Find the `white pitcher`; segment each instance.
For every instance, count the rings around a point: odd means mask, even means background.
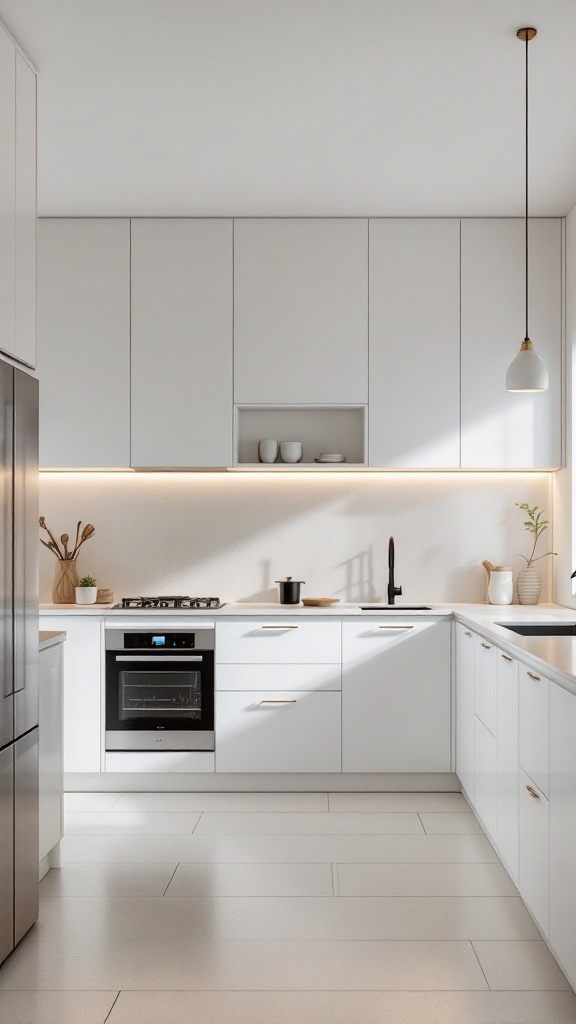
[[[487,581],[486,596],[489,603],[493,605],[507,605],[512,603],[513,595],[513,572],[512,567],[506,566],[495,566],[485,559],[482,564],[486,570],[487,576]]]

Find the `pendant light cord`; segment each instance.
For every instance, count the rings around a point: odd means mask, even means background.
[[[528,308],[529,274],[529,238],[528,215],[528,104],[528,69],[529,65],[528,56],[528,51],[529,39],[528,32],[526,32],[525,53],[525,338],[529,339]]]

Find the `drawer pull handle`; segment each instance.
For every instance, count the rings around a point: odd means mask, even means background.
[[[379,625],[377,629],[390,630],[410,630],[415,627],[412,625]]]
[[[531,797],[536,798],[534,799],[539,799],[539,795],[531,786],[527,785],[526,784],[526,789],[527,789]]]
[[[464,635],[468,637],[472,637],[472,632],[468,631],[465,631]]]
[[[485,649],[491,649],[491,645],[485,644],[487,643],[482,643],[481,647],[482,646]]]
[[[297,699],[267,699],[261,701],[259,705],[270,705],[289,704],[293,704],[297,703]]]
[[[504,654],[501,655],[501,656],[503,660],[507,661],[508,662],[512,662],[513,660],[511,657],[507,656]]]
[[[538,676],[528,671],[527,674],[530,679],[537,681],[541,681],[541,678]]]
[[[298,625],[263,625],[259,628],[263,629],[284,630],[288,630],[299,629]]]

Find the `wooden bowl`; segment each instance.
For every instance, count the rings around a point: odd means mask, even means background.
[[[333,605],[339,603],[340,599],[327,597],[320,598],[304,598],[302,601],[302,605],[310,607],[328,607]]]

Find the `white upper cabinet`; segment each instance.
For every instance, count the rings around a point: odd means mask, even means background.
[[[15,319],[16,286],[15,279],[15,247],[16,225],[15,190],[15,72],[16,50],[13,42],[0,25],[0,351],[16,356]]]
[[[368,222],[363,219],[289,219],[237,219],[234,226],[234,316],[235,366],[234,401],[239,404],[365,404],[368,399]]]
[[[46,467],[75,468],[129,467],[130,367],[130,238],[129,221],[125,219],[46,219],[39,222],[38,267],[38,373],[40,380],[40,465]]]
[[[451,468],[460,466],[460,221],[452,219],[374,219],[369,224],[370,280],[369,302],[370,326],[369,464],[373,467],[400,468]]]
[[[34,368],[36,364],[36,251],[37,229],[36,190],[36,74],[18,52],[16,56],[16,211],[15,234],[15,261],[16,279],[15,305],[16,357]]]
[[[219,467],[232,465],[232,353],[233,321],[232,220],[221,219],[137,219],[132,221],[132,379],[131,386],[132,420],[132,467]]]
[[[549,391],[537,394],[511,394],[506,392],[505,381],[508,366],[518,352],[525,333],[524,310],[524,222],[520,219],[473,219],[462,221],[462,466],[468,468],[553,468],[561,465],[561,412],[562,256],[561,223],[559,219],[530,220],[529,248],[530,258],[530,336],[535,348],[549,371]]]

